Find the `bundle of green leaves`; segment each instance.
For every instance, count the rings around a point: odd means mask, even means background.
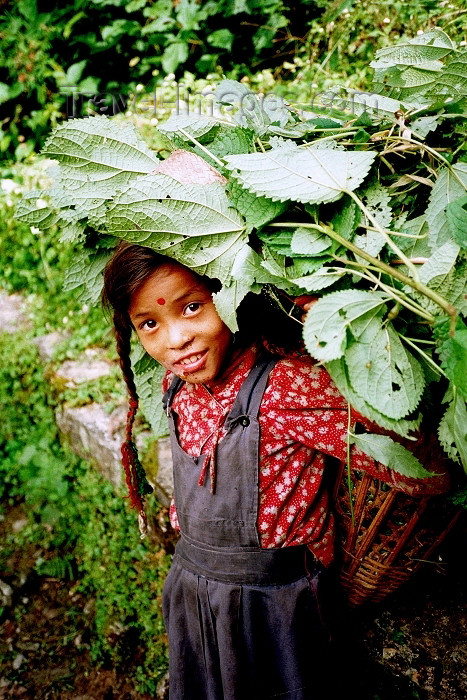
[[[29,193],[22,202],[16,216],[41,230],[59,223],[63,241],[82,241],[82,254],[69,271],[66,285],[84,289],[89,300],[99,298],[102,268],[117,238],[149,246],[223,283],[214,301],[223,320],[235,331],[235,309],[247,292],[279,289],[292,296],[317,292],[321,297],[308,314],[304,326],[304,340],[309,353],[324,364],[349,404],[384,428],[408,438],[420,424],[423,414],[438,414],[440,440],[449,457],[467,466],[467,327],[461,317],[467,313],[467,165],[465,131],[467,96],[467,48],[457,48],[444,32],[436,28],[409,41],[377,52],[373,93],[355,92],[343,89],[316,98],[307,106],[288,105],[271,95],[254,95],[243,84],[224,80],[217,88],[213,115],[178,113],[158,128],[167,151],[189,150],[226,176],[208,184],[189,184],[158,170],[162,160],[147,147],[132,125],[96,117],[64,123],[50,136],[43,153],[57,162],[50,191]],[[411,476],[427,476],[419,462],[387,436],[367,436],[361,448],[383,463]],[[144,411],[158,433],[163,421],[158,406],[161,369],[140,352],[134,359]]]

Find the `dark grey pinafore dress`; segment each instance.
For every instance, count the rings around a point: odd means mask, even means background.
[[[182,449],[177,438],[171,403],[182,382],[176,378],[163,399],[169,419],[174,467],[174,492],[181,534],[163,592],[163,611],[169,642],[170,700],[318,700],[326,695],[322,692],[323,658],[329,638],[322,622],[317,599],[318,581],[321,569],[304,546],[261,550],[257,527],[258,501],[259,428],[258,412],[269,374],[276,361],[268,356],[255,365],[242,385],[225,425],[227,432],[217,446],[217,473],[215,493],[210,492],[209,482],[200,487],[198,480],[205,455],[193,458]]]

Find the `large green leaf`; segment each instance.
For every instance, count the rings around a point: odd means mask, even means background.
[[[405,348],[391,325],[382,326],[379,318],[372,317],[356,340],[347,347],[345,357],[350,382],[356,392],[369,404],[384,415],[396,420],[403,418],[415,410],[420,400],[425,384],[424,374],[419,363]]]
[[[467,473],[467,408],[465,399],[456,392],[440,422],[438,434],[440,442],[447,454],[450,458],[461,463]]]
[[[447,34],[438,28],[417,36],[409,41],[401,42],[393,46],[385,47],[377,51],[375,60],[370,65],[374,68],[390,67],[395,65],[414,66],[422,65],[430,61],[437,61],[443,58],[455,49],[455,45]]]
[[[447,376],[456,387],[463,397],[467,400],[467,327],[463,321],[458,317],[455,330],[454,335],[451,335],[450,324],[450,319],[444,317],[437,320],[435,327],[435,334],[438,344],[438,350]]]
[[[463,96],[467,95],[467,49],[464,48],[462,51],[458,51],[450,56],[445,65],[438,75],[429,93],[436,96],[443,95],[449,98]]]
[[[229,285],[225,284],[219,292],[213,295],[214,304],[219,315],[225,324],[229,327],[232,332],[238,331],[238,325],[236,315],[236,311],[240,303],[247,293],[251,290],[251,286],[248,282],[233,280]]]
[[[219,122],[213,118],[205,116],[201,114],[190,114],[182,113],[172,115],[164,122],[159,127],[159,131],[168,135],[177,134],[187,141],[189,140],[183,132],[185,132],[199,140],[208,135],[212,137],[219,128]]]
[[[467,189],[467,163],[460,163],[453,164],[452,169],[444,168],[441,171],[431,193],[429,204],[426,211],[426,218],[429,228],[429,241],[431,246],[434,251],[445,242],[452,239],[447,212],[446,209],[449,204],[465,196]]]
[[[60,231],[60,242],[76,242],[85,240],[84,230],[86,226],[81,212],[67,208],[68,201],[65,192],[58,187],[43,191],[34,191],[26,193],[16,206],[15,217],[20,220],[43,231],[55,227]],[[49,203],[52,199],[54,206]],[[65,208],[60,208],[60,204]]]
[[[396,99],[427,102],[432,97],[449,97],[453,95],[459,86],[462,95],[462,72],[456,63],[452,63],[451,56],[455,46],[449,37],[441,30],[437,28],[418,36],[407,42],[402,42],[394,46],[383,48],[377,52],[375,61],[370,64],[375,69],[374,84],[374,89]],[[445,65],[441,60],[446,58]]]
[[[420,269],[420,280],[426,284],[431,289],[443,297],[454,306],[459,313],[467,315],[467,261],[458,258],[459,247],[456,243],[448,241],[429,257]],[[418,301],[421,306],[434,315],[439,314],[439,306],[423,294],[417,292],[405,286],[405,291]]]
[[[459,251],[459,246],[452,241],[448,241],[436,249],[436,250],[419,269],[419,273],[420,281],[428,285],[434,280],[441,276],[444,277],[451,271],[455,264]]]
[[[387,436],[369,433],[352,435],[351,442],[354,444],[366,454],[385,466],[407,477],[416,478],[420,478],[433,477],[433,473],[425,469],[417,458],[407,449]]]
[[[316,230],[300,227],[293,232],[293,233],[290,245],[291,247],[292,253],[297,254],[311,256],[311,257],[320,256],[332,246],[332,240],[329,236]]]
[[[390,196],[388,190],[377,182],[370,185],[362,194],[363,200],[367,209],[381,227],[388,229],[392,220],[392,212],[390,206]],[[371,255],[376,256],[382,249],[386,242],[383,236],[376,231],[368,230],[363,234],[357,235],[353,242],[360,248]],[[372,222],[366,221],[366,225],[372,225]]]
[[[340,392],[354,409],[367,418],[385,429],[392,431],[404,437],[409,437],[411,433],[419,427],[420,420],[407,420],[403,419],[397,420],[391,419],[366,402],[354,389],[349,379],[347,366],[343,357],[339,359],[326,363],[326,367],[330,375]]]
[[[95,304],[99,301],[101,294],[103,283],[103,270],[110,256],[110,252],[99,250],[95,251],[91,251],[83,249],[76,254],[73,261],[66,271],[63,287],[65,291],[77,290],[76,296],[82,303]]]
[[[447,204],[446,211],[449,229],[452,237],[462,248],[467,249],[467,195]]]
[[[319,300],[308,313],[304,325],[304,339],[306,347],[312,356],[318,360],[326,362],[340,358],[346,350],[348,338],[347,330],[352,330],[352,326],[363,316],[366,320],[375,316],[381,316],[387,297],[378,292],[372,292],[357,290],[346,290],[332,293]]]
[[[229,192],[231,201],[236,208],[244,217],[250,231],[254,228],[260,228],[274,219],[284,212],[287,207],[287,203],[274,201],[265,197],[260,197],[246,190],[233,180],[229,185]]]
[[[220,183],[201,185],[182,184],[170,176],[162,174],[155,174],[139,178],[120,190],[111,201],[94,213],[92,221],[97,229],[102,229],[124,239],[149,245],[149,241],[157,236],[159,249],[164,250],[183,240],[188,236],[206,236],[206,246],[211,235],[243,231],[244,227],[243,220],[231,205],[226,195],[224,186]]]
[[[361,211],[355,201],[346,195],[335,205],[334,212],[330,224],[333,229],[340,235],[348,240],[352,238],[355,231],[361,219]]]
[[[268,197],[276,201],[285,201],[289,200],[307,203],[331,202],[339,198],[343,192],[355,190],[367,175],[376,154],[369,151],[342,151],[331,148],[314,149],[287,143],[263,153],[227,156],[225,160],[234,177],[247,189],[254,193]]]
[[[309,292],[314,292],[319,291],[328,287],[340,280],[344,276],[350,272],[344,268],[328,267],[323,265],[319,270],[309,275],[292,279],[293,283],[302,290]]]
[[[400,100],[384,96],[374,91],[366,92],[340,86],[332,90],[332,97],[329,101],[331,106],[335,109],[351,112],[354,115],[369,114],[374,120],[375,118],[384,119],[393,118],[395,112],[401,109],[401,106],[406,108],[410,107],[407,103],[403,104]],[[344,96],[337,97],[336,90],[342,92]]]
[[[321,268],[325,259],[317,257],[301,257],[297,256],[292,259],[286,255],[278,254],[274,249],[264,246],[262,251],[263,259],[261,263],[262,267],[274,278],[274,284],[292,294],[300,294],[299,290],[296,285],[295,280],[313,273]]]
[[[275,283],[277,280],[273,275],[269,274],[262,264],[262,257],[257,253],[245,242],[243,246],[239,250],[235,258],[231,271],[232,278],[240,282],[244,282],[252,285],[256,283],[265,283],[263,284]]]
[[[394,235],[393,239],[402,251],[409,257],[430,257],[431,253],[431,248],[428,239],[428,226],[425,216],[419,216],[412,219],[400,221],[400,218],[394,222],[393,230],[400,231],[405,234],[410,234],[411,237],[405,237]]]
[[[60,165],[60,187],[66,194],[68,206],[75,206],[85,217],[97,204],[115,195],[119,188],[135,178],[152,171],[157,167],[159,161],[154,153],[150,151],[131,124],[112,121],[105,117],[93,117],[69,121],[58,127],[47,140],[42,153],[58,161]]]
[[[101,206],[92,221],[96,229],[134,243],[145,245],[176,259],[200,273],[219,278],[223,284],[230,282],[230,270],[238,252],[246,240],[243,220],[231,206],[222,184],[194,185],[183,184],[166,175],[157,174],[139,178],[121,190],[110,203]]]
[[[49,191],[35,191],[26,192],[16,206],[15,215],[16,218],[32,226],[45,230],[55,225],[59,219],[60,215],[58,210],[50,205],[49,198]]]
[[[223,80],[218,86],[215,91],[215,98],[222,109],[231,115],[236,124],[252,129],[257,135],[262,136],[267,132],[271,120],[266,112],[263,108],[259,99],[246,85],[233,80]]]
[[[238,127],[227,127],[223,125],[219,130],[215,137],[209,144],[209,152],[218,158],[222,159],[227,155],[253,152],[255,150],[254,145],[254,132],[249,129]],[[203,154],[205,158],[209,157],[205,154]]]
[[[155,440],[168,435],[168,422],[162,404],[162,380],[166,373],[166,369],[147,354],[142,347],[138,345],[135,350],[132,356],[132,364],[134,373],[135,383],[142,410],[151,427],[152,434]]]

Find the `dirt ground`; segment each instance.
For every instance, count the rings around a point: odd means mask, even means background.
[[[462,700],[467,697],[467,577],[465,564],[459,554],[465,551],[467,528],[463,523],[440,550],[437,564],[427,568],[390,598],[378,605],[338,612],[338,628],[329,675],[338,681],[326,700],[352,696],[364,700],[413,700]],[[135,693],[131,665],[124,672],[96,665],[90,658],[87,644],[92,626],[92,602],[76,592],[76,582],[38,576],[31,568],[34,551],[15,555],[14,574],[6,580],[14,593],[0,620],[0,698],[46,700],[145,700],[151,696]],[[165,697],[162,687],[158,698]]]

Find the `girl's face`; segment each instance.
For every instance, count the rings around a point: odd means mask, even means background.
[[[232,333],[219,317],[212,300],[212,294],[203,282],[189,269],[175,262],[168,262],[160,267],[145,280],[132,296],[129,311],[130,319],[143,346],[149,355],[175,374],[190,383],[196,384],[209,382],[215,379],[222,369],[228,353]]]

